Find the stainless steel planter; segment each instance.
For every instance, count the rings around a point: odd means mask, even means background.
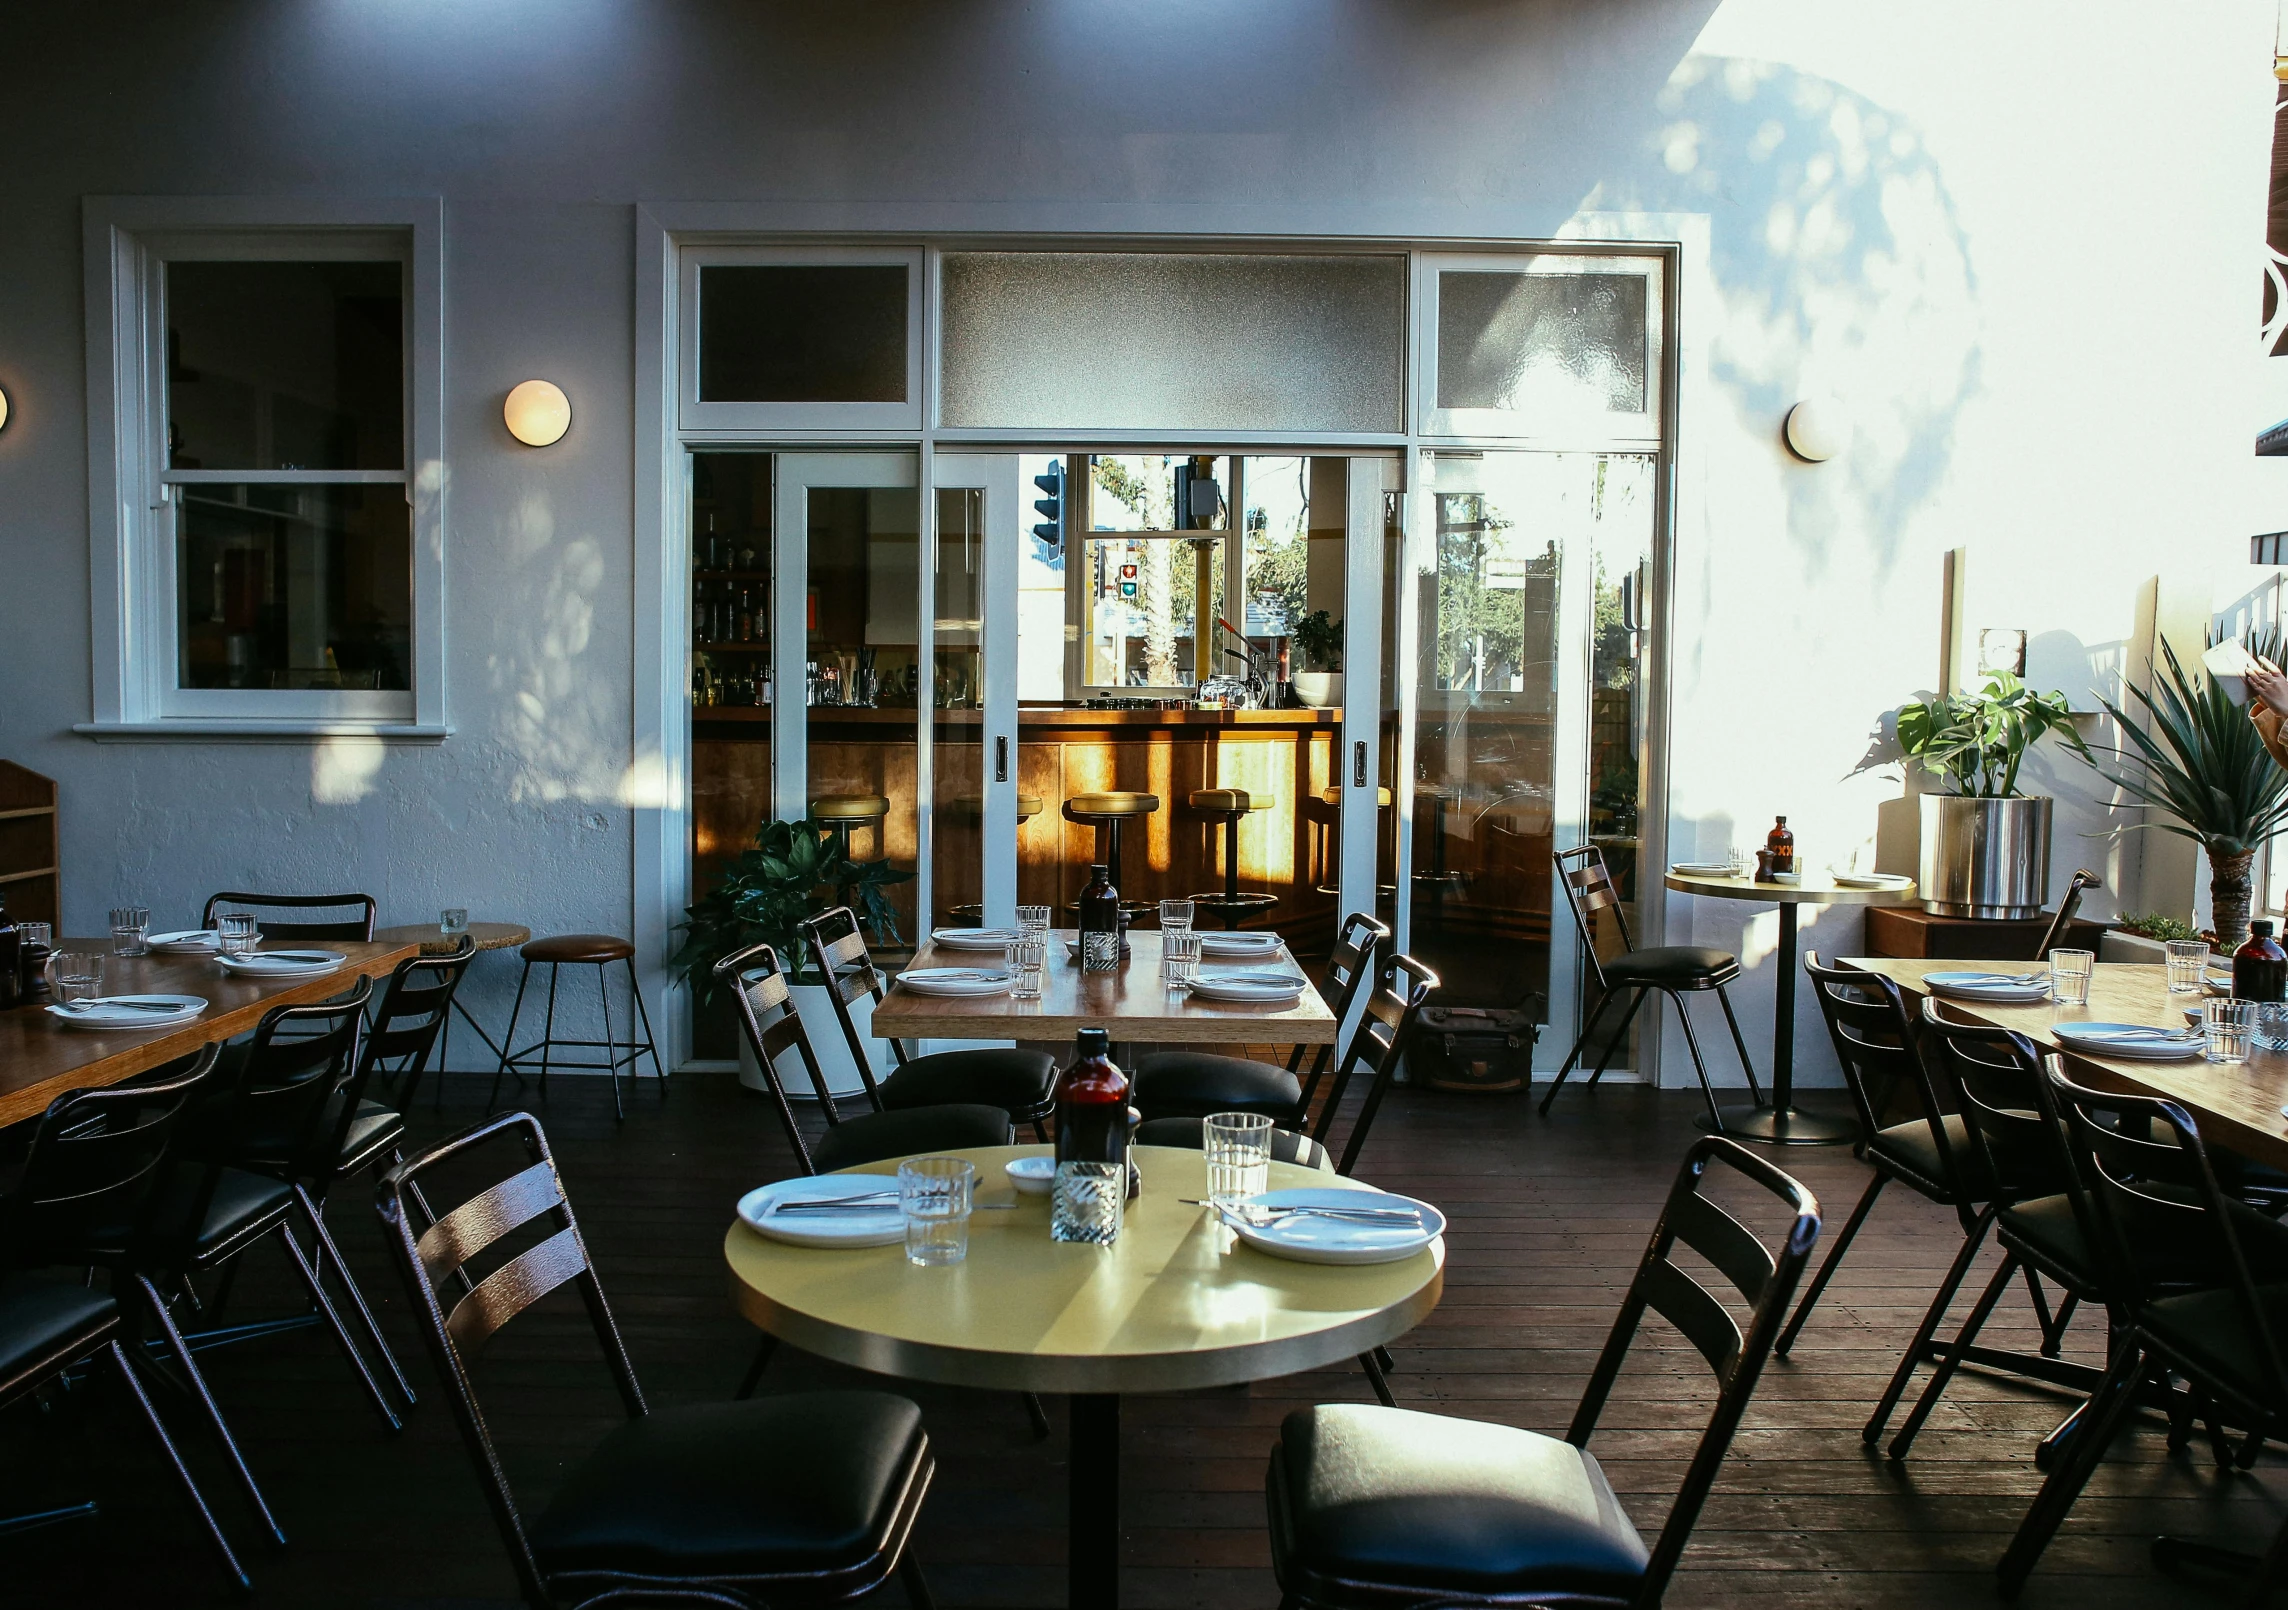
[[[2046,798],[1980,798],[1925,794],[1921,799],[1921,846],[1919,882],[1925,911],[1941,916],[1992,919],[2023,919],[2037,916],[2044,907],[2048,885],[2053,800]]]

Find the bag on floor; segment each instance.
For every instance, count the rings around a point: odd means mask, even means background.
[[[1541,999],[1536,995],[1520,1009],[1424,1006],[1419,1014],[1407,1061],[1414,1077],[1432,1089],[1478,1093],[1514,1092],[1530,1085],[1533,1050],[1540,1031]]]

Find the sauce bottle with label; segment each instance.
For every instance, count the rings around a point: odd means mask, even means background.
[[[1775,826],[1767,837],[1767,849],[1770,855],[1770,871],[1777,874],[1792,874],[1795,870],[1795,839],[1784,814],[1775,818]]]

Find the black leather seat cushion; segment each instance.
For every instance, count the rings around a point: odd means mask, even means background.
[[[622,1424],[570,1473],[528,1532],[541,1572],[600,1571],[675,1577],[749,1577],[849,1569],[882,1548],[915,1483],[927,1479],[928,1446],[918,1407],[907,1398],[873,1391],[833,1391],[667,1409]]]
[[[0,1392],[6,1392],[28,1373],[43,1375],[78,1358],[118,1315],[117,1302],[109,1292],[71,1282],[13,1274],[0,1281]]]
[[[203,1221],[193,1230],[185,1225],[205,1170],[199,1166],[185,1166],[174,1169],[154,1208],[152,1222],[172,1254],[199,1257],[211,1253],[288,1208],[292,1200],[291,1186],[266,1176],[232,1168],[223,1168]]]
[[[1012,1143],[1015,1135],[1009,1114],[1000,1107],[977,1104],[948,1104],[933,1107],[866,1113],[842,1120],[809,1146],[814,1164],[822,1173],[896,1157]]]
[[[360,1100],[345,1136],[340,1156],[340,1165],[348,1166],[400,1142],[404,1133],[404,1120],[399,1112],[374,1101]]]
[[[1919,1118],[1880,1129],[1870,1144],[1869,1152],[1893,1159],[1917,1175],[1936,1184],[1947,1185],[1951,1181],[1927,1122]],[[1991,1194],[1982,1154],[1961,1115],[1948,1114],[1941,1117],[1956,1175],[1951,1182],[1973,1202],[1986,1200]]]
[[[2273,1374],[2262,1343],[2247,1322],[2237,1290],[2216,1288],[2158,1298],[2143,1306],[2138,1329],[2149,1332],[2187,1360],[2260,1402],[2271,1403]],[[2288,1283],[2259,1284],[2256,1294],[2274,1338],[2288,1334]],[[2288,1405],[2274,1405],[2275,1413]]]
[[[2189,1233],[2171,1216],[2143,1234],[2131,1221],[2129,1252],[2150,1281],[2162,1288],[2224,1286],[2234,1278],[2231,1270],[2219,1267],[2212,1240],[2205,1233]],[[2009,1207],[2001,1216],[2002,1228],[2053,1262],[2071,1270],[2087,1270],[2092,1285],[2104,1279],[2105,1270],[2094,1263],[2086,1241],[2072,1215],[2069,1197],[2056,1195]],[[2228,1201],[2235,1235],[2252,1277],[2259,1282],[2288,1282],[2288,1227],[2254,1209]]]
[[[911,1059],[880,1084],[881,1099],[887,1108],[904,1109],[958,1103],[983,1103],[999,1107],[1012,1114],[1036,1110],[1047,1104],[1057,1071],[1053,1058],[1046,1052],[1013,1048],[984,1048],[931,1054]]]
[[[1150,1118],[1136,1127],[1132,1138],[1137,1144],[1194,1150],[1204,1150],[1204,1120],[1198,1117]],[[1274,1129],[1271,1138],[1271,1155],[1274,1160],[1331,1171],[1333,1162],[1326,1149],[1305,1135],[1290,1130]]]
[[[1602,965],[1602,971],[1609,982],[1675,987],[1726,980],[1738,972],[1737,957],[1713,948],[1690,946],[1667,946],[1634,950]]]
[[[1591,1454],[1559,1440],[1505,1426],[1365,1405],[1323,1405],[1289,1414],[1273,1454],[1268,1486],[1274,1557],[1282,1587],[1294,1593],[1310,1578],[1388,1585],[1422,1594],[1428,1604],[1441,1592],[1517,1595],[1533,1591],[1630,1597],[1643,1574],[1648,1552]]]
[[[1296,1074],[1267,1063],[1188,1050],[1149,1053],[1137,1062],[1132,1100],[1148,1120],[1165,1117],[1202,1117],[1224,1111],[1256,1113],[1278,1119],[1292,1118],[1301,1102],[1301,1084]]]

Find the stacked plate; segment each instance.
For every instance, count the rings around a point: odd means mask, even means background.
[[[166,994],[142,994],[104,997],[83,1006],[49,1005],[45,1010],[70,1028],[115,1032],[123,1030],[152,1030],[174,1028],[198,1018],[210,1004],[202,997]]]
[[[1266,959],[1280,955],[1284,943],[1278,934],[1265,932],[1201,932],[1197,934],[1202,955],[1217,957]]]
[[[1218,1003],[1283,1005],[1295,1002],[1309,986],[1309,981],[1300,975],[1267,971],[1202,971],[1196,972],[1190,984],[1190,994],[1201,999]]]
[[[218,964],[234,975],[253,978],[289,979],[316,977],[338,970],[347,959],[343,953],[316,949],[297,949],[258,952],[236,956],[217,955]]]
[[[796,1245],[835,1248],[864,1248],[903,1242],[904,1230],[895,1175],[824,1175],[789,1179],[751,1191],[739,1200],[736,1211],[741,1219],[766,1237]]]
[[[1922,982],[1934,993],[1942,996],[2002,1003],[2024,1004],[2037,1003],[2047,999],[2050,991],[2051,975],[2046,968],[2020,973],[1988,971],[1942,971],[1924,975]]]
[[[932,930],[931,939],[938,947],[951,950],[970,950],[999,951],[1023,937],[1019,930],[1007,928],[971,928],[949,927]]]
[[[1672,873],[1688,876],[1730,876],[1736,871],[1729,863],[1707,862],[1680,862],[1672,864]]]
[[[1398,1261],[1422,1251],[1444,1231],[1447,1222],[1436,1207],[1406,1197],[1370,1190],[1323,1187],[1303,1187],[1258,1194],[1223,1217],[1239,1239],[1252,1247],[1275,1256],[1302,1262],[1357,1265]]]
[[[1004,969],[946,967],[938,968],[909,969],[897,975],[900,986],[920,995],[948,997],[982,997],[1003,994],[1011,987],[1011,974]]]
[[[2102,1022],[2053,1023],[2050,1031],[2064,1045],[2083,1054],[2125,1060],[2148,1061],[2175,1061],[2203,1055],[2206,1035],[2191,1030],[2179,1031],[2143,1025]]]
[[[1913,881],[1904,875],[1886,874],[1864,874],[1840,872],[1833,874],[1833,880],[1839,888],[1871,890],[1876,889],[1903,889]]]
[[[173,955],[213,955],[219,950],[219,933],[214,930],[185,930],[150,935],[146,943],[153,954]]]

